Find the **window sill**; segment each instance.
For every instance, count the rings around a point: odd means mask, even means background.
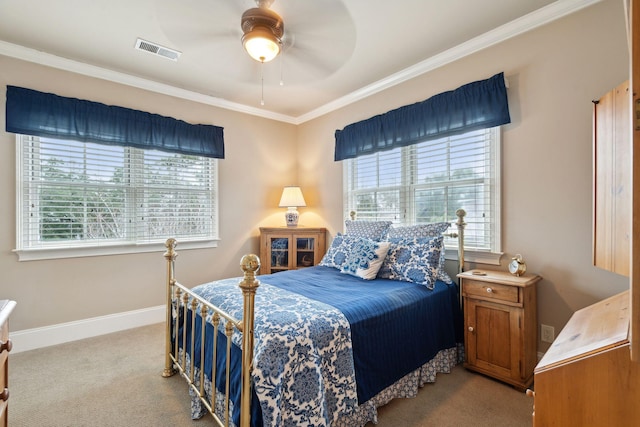
[[[54,259],[74,258],[100,256],[133,254],[140,253],[160,252],[166,250],[164,241],[155,243],[141,244],[113,244],[96,246],[80,247],[65,247],[13,250],[18,256],[18,261],[30,261]],[[205,240],[203,241],[179,241],[179,247],[181,250],[213,248],[218,246],[218,240]]]
[[[500,260],[503,254],[502,252],[477,251],[478,250],[465,250],[464,253],[465,262],[471,262],[480,264],[495,265],[500,265]],[[445,254],[445,260],[452,260],[457,262],[458,258],[458,253],[457,248],[447,248]]]

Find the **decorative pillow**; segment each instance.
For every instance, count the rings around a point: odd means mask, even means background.
[[[340,269],[353,249],[352,247],[361,239],[344,235],[341,233],[337,233],[332,242],[329,248],[318,265]]]
[[[391,226],[388,231],[389,238],[398,238],[411,239],[425,237],[435,237],[439,236],[447,230],[450,226],[450,222],[439,222],[437,223],[421,224],[406,226]]]
[[[387,235],[387,233],[392,223],[391,221],[380,221],[358,220],[345,220],[345,234],[352,237],[367,238],[376,241],[383,240]]]
[[[370,239],[362,238],[351,249],[349,255],[341,268],[341,272],[368,280],[374,279],[377,275],[380,268],[386,256],[390,246],[390,242],[377,242]]]
[[[443,236],[409,240],[403,239],[391,239],[387,256],[382,265],[378,273],[378,277],[394,280],[411,282],[423,285],[430,289],[434,288],[439,268],[440,255],[443,248]]]
[[[391,227],[389,230],[389,239],[397,238],[412,239],[416,238],[435,237],[439,236],[443,233],[450,227],[450,223],[446,222],[439,222],[437,223],[421,224],[406,226]],[[437,278],[442,281],[448,284],[454,283],[445,270],[445,251],[443,247],[441,251]]]

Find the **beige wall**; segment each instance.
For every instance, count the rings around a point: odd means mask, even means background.
[[[508,92],[512,121],[503,131],[502,239],[503,266],[514,253],[523,253],[530,271],[543,276],[538,292],[539,322],[554,326],[557,334],[575,310],[628,288],[628,279],[594,268],[591,262],[591,111],[591,102],[628,77],[628,55],[621,0],[607,0],[565,18],[475,54],[352,105],[299,126],[288,125],[0,57],[0,92],[9,84],[143,110],[195,122],[209,123],[225,127],[226,159],[220,162],[220,227],[222,241],[217,249],[184,251],[179,257],[178,274],[184,284],[191,285],[212,279],[239,275],[238,262],[244,253],[257,251],[258,226],[281,224],[283,211],[277,207],[282,185],[301,184],[309,207],[301,209],[301,225],[328,227],[332,235],[342,230],[342,165],[333,161],[334,131],[357,121],[503,71],[511,84]],[[14,136],[1,131],[0,136],[0,270],[3,274],[0,296],[20,302],[12,318],[12,330],[20,330],[160,305],[163,301],[164,261],[160,253],[44,261],[20,262],[11,251],[15,246],[15,157]]]
[[[527,262],[529,271],[543,276],[538,288],[539,322],[554,326],[557,334],[574,311],[628,287],[628,279],[592,267],[591,251],[592,241],[592,101],[628,78],[628,55],[622,0],[609,0],[470,56],[299,127],[300,180],[302,185],[317,189],[318,214],[334,234],[342,228],[342,165],[333,161],[334,131],[354,122],[412,103],[472,81],[487,78],[503,70],[509,82],[508,93],[512,123],[504,127],[502,145],[502,263],[502,269],[515,253],[521,253]],[[538,348],[545,350],[549,345],[541,343]]]
[[[283,185],[297,184],[296,126],[229,111],[32,64],[0,56],[0,96],[4,101],[6,85],[13,85],[171,116],[190,122],[213,124],[224,127],[226,159],[219,161],[220,221],[220,243],[216,249],[182,251],[177,269],[183,284],[190,286],[213,279],[240,276],[239,261],[243,254],[258,251],[258,227],[262,225],[284,225],[284,214],[277,206]],[[162,249],[157,253],[21,262],[12,251],[15,247],[15,135],[4,132],[5,105],[2,101],[0,143],[0,268],[2,275],[0,283],[0,299],[13,299],[19,303],[11,318],[11,329],[16,331],[163,305],[164,258]]]

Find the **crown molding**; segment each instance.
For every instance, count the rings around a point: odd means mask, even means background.
[[[429,58],[423,61],[335,100],[297,118],[297,125],[326,114],[404,82],[499,43],[549,23],[587,7],[602,1],[603,0],[557,0],[555,2],[461,44]]]
[[[298,125],[341,108],[440,67],[563,17],[602,1],[603,0],[558,0],[544,7],[425,60],[417,64],[357,90],[298,117],[281,114],[229,101],[123,73],[56,56],[44,52],[5,42],[0,40],[0,54],[18,59],[146,90],[221,108],[277,121]]]
[[[288,123],[297,124],[294,117],[260,109],[191,91],[154,81],[72,60],[0,40],[0,55],[6,56],[46,66],[121,84],[200,103],[243,113]]]

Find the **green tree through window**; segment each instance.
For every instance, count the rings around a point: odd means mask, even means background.
[[[432,140],[413,145],[380,152],[344,161],[344,213],[346,218],[350,211],[356,210],[358,219],[390,220],[399,225],[405,225],[448,221],[453,223],[456,219],[455,211],[461,207],[467,211],[465,244],[468,248],[489,251],[498,251],[499,209],[499,127],[470,132],[465,134]]]
[[[138,243],[162,241],[168,237],[187,239],[217,239],[217,161],[212,159],[158,151],[24,136],[19,136],[18,143],[23,171],[18,195],[22,209],[21,226],[19,230],[19,245],[23,248],[36,248],[49,245],[80,246],[98,242]]]

